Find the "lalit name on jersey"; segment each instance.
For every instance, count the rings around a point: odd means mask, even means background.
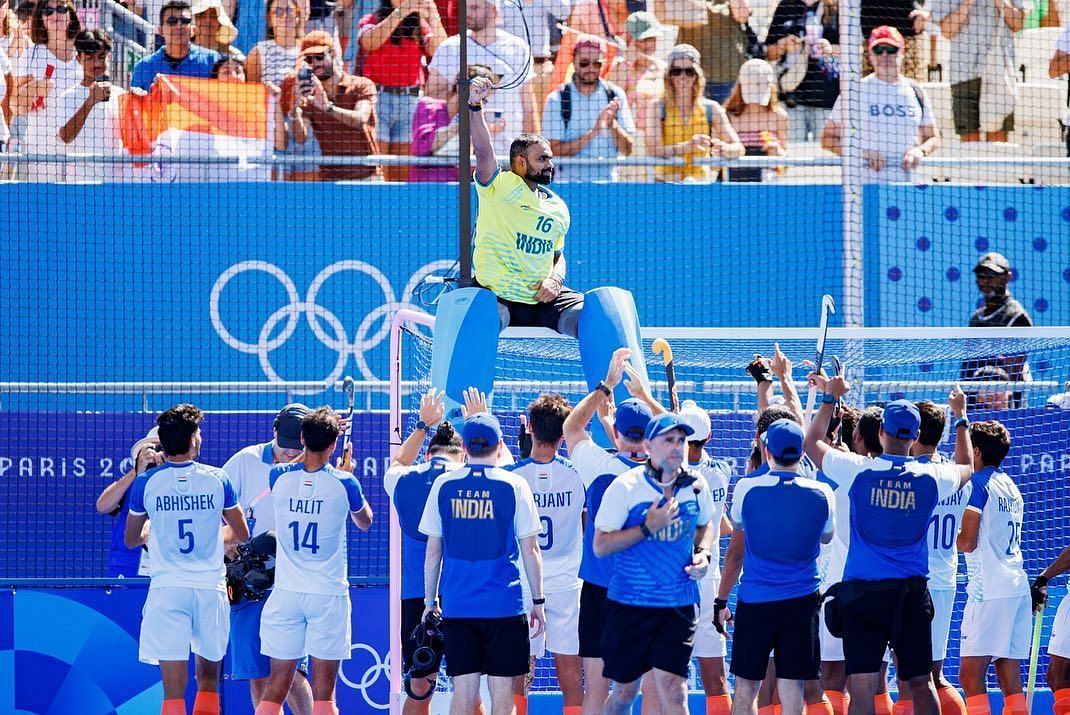
[[[322,510],[323,499],[299,499],[289,498],[289,510],[291,513],[308,514],[320,514]]]

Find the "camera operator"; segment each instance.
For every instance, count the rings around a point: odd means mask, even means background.
[[[106,575],[110,578],[121,577],[135,577],[139,575],[139,568],[143,552],[142,547],[127,548],[124,542],[124,536],[129,507],[127,493],[136,476],[162,464],[164,460],[160,447],[158,428],[154,426],[146,435],[131,447],[130,455],[133,467],[119,479],[107,486],[100,494],[96,502],[97,513],[117,517],[113,523]]]
[[[243,505],[251,536],[255,538],[275,529],[275,517],[269,483],[269,474],[274,466],[303,460],[305,454],[301,439],[301,419],[312,411],[304,404],[294,403],[282,408],[275,418],[273,439],[268,442],[247,446],[230,458],[222,467],[232,482],[239,503]],[[270,672],[270,658],[261,654],[260,623],[266,599],[234,603],[231,607],[229,654],[229,677],[234,680],[249,680],[252,703],[255,709],[264,696]],[[303,663],[298,669],[286,702],[295,715],[310,715],[312,711],[312,695],[307,676],[307,663]],[[224,529],[228,557],[235,558],[238,544],[230,538],[229,530]]]

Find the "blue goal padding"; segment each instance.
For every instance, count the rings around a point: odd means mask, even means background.
[[[473,386],[486,393],[489,407],[493,388],[500,325],[496,297],[491,291],[479,288],[462,288],[443,294],[439,300],[434,329],[431,366],[431,385],[445,392],[445,418],[456,423],[460,420],[464,389]]]

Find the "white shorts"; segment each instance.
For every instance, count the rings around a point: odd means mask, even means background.
[[[931,626],[932,648],[932,659],[937,662],[946,659],[947,647],[956,593],[954,590],[937,590],[929,589],[934,608],[934,615]]]
[[[1064,597],[1060,603],[1055,616],[1051,634],[1047,648],[1047,654],[1070,659],[1070,597]]]
[[[819,612],[820,644],[820,651],[821,661],[830,662],[839,662],[845,660],[842,639],[832,636],[825,624],[824,611],[824,602]]]
[[[220,662],[226,652],[229,635],[230,607],[225,592],[216,589],[164,586],[149,589],[143,612],[139,644],[139,661],[155,665],[160,661],[187,661],[191,651],[209,661]]]
[[[699,618],[694,640],[693,657],[708,658],[725,657],[727,652],[725,637],[717,631],[713,624],[714,601],[719,587],[720,578],[713,578],[699,580],[700,600]]]
[[[578,655],[579,649],[578,626],[580,596],[582,584],[578,583],[574,589],[546,594],[545,610],[547,619],[545,635],[545,649],[552,653],[563,655]]]
[[[1028,658],[1031,638],[1031,597],[1027,594],[1022,596],[996,599],[980,602],[967,601],[961,628],[960,656],[985,656],[996,658],[1024,660]]]
[[[351,604],[348,594],[338,595],[306,594],[274,588],[269,596],[264,608],[260,623],[261,652],[269,657],[281,660],[297,660],[307,655],[322,660],[345,660],[350,657],[351,641]]]

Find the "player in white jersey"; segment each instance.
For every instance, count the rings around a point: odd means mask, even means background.
[[[578,576],[583,546],[583,515],[586,492],[585,485],[573,463],[557,454],[563,441],[563,424],[572,410],[568,400],[559,394],[542,394],[528,408],[527,430],[532,440],[531,456],[506,468],[525,479],[533,493],[542,529],[538,539],[543,561],[543,587],[547,620],[545,633],[533,641],[532,656],[542,656],[543,645],[552,654],[565,708],[581,708],[583,699],[581,660],[579,654],[578,622],[582,581]],[[518,713],[526,709],[526,688],[515,697]],[[530,598],[530,589],[525,589],[525,599]]]
[[[1054,715],[1070,715],[1070,599],[1064,596],[1057,610],[1047,648],[1049,657],[1049,661],[1046,673],[1046,681],[1054,695]],[[1048,585],[1049,581],[1070,570],[1070,547],[1066,547],[1031,584],[1031,593],[1034,611],[1042,611],[1048,599]]]
[[[998,682],[1004,696],[1004,715],[1024,715],[1027,711],[1021,680],[1020,661],[1029,657],[1031,630],[1031,603],[1029,582],[1023,567],[1021,544],[1024,503],[1018,488],[1007,474],[999,469],[1011,446],[1011,438],[1006,428],[996,420],[970,424],[974,466],[977,470],[972,477],[973,489],[964,514],[958,540],[958,548],[966,554],[967,572],[967,600],[962,625],[959,678],[966,695],[968,712],[980,715],[988,712],[986,678],[987,668],[994,659]]]
[[[585,673],[583,715],[601,714],[609,691],[609,680],[604,677],[601,645],[603,630],[603,619],[612,564],[611,559],[597,557],[593,552],[594,521],[606,489],[620,475],[646,461],[644,434],[653,415],[651,406],[639,399],[629,399],[618,405],[614,414],[611,434],[618,451],[613,453],[598,445],[585,430],[597,412],[606,411],[612,406],[611,392],[621,381],[630,350],[618,349],[611,358],[606,378],[578,403],[564,422],[563,431],[570,458],[587,487],[586,507],[587,511],[583,537],[583,550],[579,574],[582,581],[580,611],[578,622],[579,650]],[[577,715],[573,705],[564,715]]]
[[[338,713],[334,701],[335,686],[341,661],[349,658],[351,645],[349,584],[347,574],[346,523],[352,520],[360,530],[367,530],[372,524],[372,512],[357,481],[350,472],[332,467],[330,460],[340,432],[340,418],[328,407],[319,407],[301,420],[301,434],[306,453],[302,463],[274,467],[269,478],[278,533],[275,584],[265,606],[261,622],[262,652],[271,658],[271,672],[263,700],[256,710],[256,715],[279,715],[300,658],[310,656],[315,715]],[[351,467],[348,459],[342,466]]]
[[[234,488],[238,501],[242,504],[251,537],[276,530],[273,502],[269,485],[269,474],[275,465],[291,463],[303,456],[304,450],[301,440],[301,419],[311,411],[304,404],[294,403],[283,407],[275,417],[272,441],[247,446],[236,453],[222,466]],[[261,653],[260,622],[266,599],[235,603],[231,606],[229,656],[229,678],[236,680],[249,680],[253,709],[262,701],[270,670],[270,659]],[[299,667],[286,702],[295,715],[311,715],[312,694],[305,670]],[[238,542],[224,527],[224,535],[228,556],[234,557]]]
[[[933,603],[932,638],[933,681],[936,688],[942,715],[966,715],[965,703],[957,689],[943,677],[942,667],[946,654],[956,593],[959,556],[956,540],[963,513],[972,490],[972,483],[968,482],[956,492],[938,503],[930,520],[927,534],[929,573],[929,591]],[[936,450],[944,435],[947,421],[945,409],[930,401],[916,402],[921,420],[919,435],[911,452],[918,462],[943,462],[948,460]],[[899,681],[899,697],[893,710],[894,715],[913,713],[910,690],[906,683]]]
[[[157,420],[159,438],[166,462],[137,476],[131,488],[125,543],[130,549],[148,543],[151,566],[150,587],[144,608],[140,638],[139,660],[159,664],[165,693],[161,715],[184,715],[189,653],[192,649],[196,657],[197,694],[194,710],[203,714],[220,713],[218,689],[221,662],[226,651],[229,620],[220,518],[226,522],[237,538],[248,539],[248,528],[227,475],[221,470],[193,461],[200,455],[202,411],[190,404],[180,404],[161,414]],[[150,522],[153,536],[147,540]]]

